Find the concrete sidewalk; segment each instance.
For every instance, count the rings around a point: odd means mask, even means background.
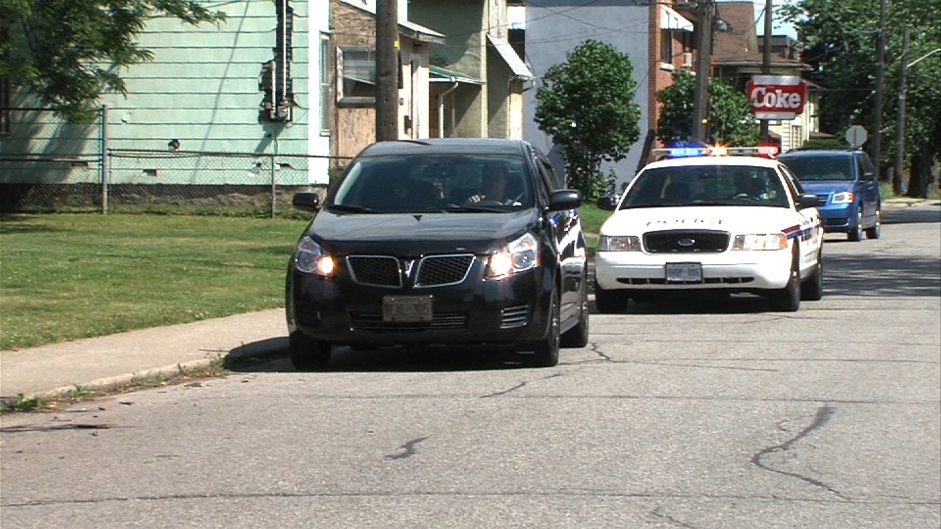
[[[184,324],[138,330],[96,338],[92,338],[0,353],[0,396],[4,402],[14,401],[18,396],[52,398],[66,394],[78,388],[101,391],[129,384],[133,379],[158,375],[172,378],[187,370],[208,367],[218,356],[230,359],[287,352],[287,329],[282,308]]]

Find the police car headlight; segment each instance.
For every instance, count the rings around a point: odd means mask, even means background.
[[[529,270],[538,266],[539,260],[538,241],[532,234],[528,233],[523,236],[511,242],[491,256],[488,265],[488,277],[501,277]]]
[[[641,251],[640,238],[637,236],[611,236],[601,235],[599,238],[597,251],[602,252],[637,251]]]
[[[777,250],[787,249],[787,237],[783,234],[780,233],[776,234],[758,234],[738,235],[734,238],[731,250],[748,251]]]
[[[322,246],[315,242],[309,237],[304,237],[298,244],[295,254],[294,263],[296,269],[300,272],[325,276],[330,276],[335,268],[335,263],[332,257],[324,253]]]
[[[844,204],[853,203],[855,196],[853,192],[846,191],[834,194],[831,201],[834,204]]]

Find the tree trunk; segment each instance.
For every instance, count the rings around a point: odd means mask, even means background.
[[[934,184],[935,176],[933,173],[934,154],[929,146],[923,146],[912,158],[910,174],[906,196],[920,198],[927,198],[931,185]]]

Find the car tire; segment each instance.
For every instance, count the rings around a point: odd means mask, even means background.
[[[794,312],[799,309],[801,297],[801,284],[799,276],[799,271],[796,257],[792,262],[789,279],[785,287],[773,292],[770,299],[772,309],[777,312]],[[798,251],[795,247],[795,253]]]
[[[858,242],[862,240],[863,234],[863,228],[862,223],[863,213],[861,209],[857,209],[857,216],[856,220],[855,225],[852,230],[848,232],[848,240],[854,242]]]
[[[818,250],[815,269],[811,276],[802,283],[800,291],[801,300],[814,301],[819,301],[823,295],[823,287],[822,283],[823,273],[822,250]]]
[[[561,335],[561,347],[570,348],[583,348],[588,344],[589,336],[589,315],[590,311],[589,304],[587,282],[587,274],[581,278],[581,286],[579,290],[579,310],[578,321],[576,325]]]
[[[595,303],[600,313],[613,314],[622,313],[627,309],[629,298],[626,293],[618,290],[609,291],[602,289],[596,282],[595,291]]]
[[[313,371],[325,369],[329,364],[331,353],[331,345],[327,342],[315,339],[304,334],[300,331],[294,331],[289,337],[290,360],[297,371]]]
[[[868,239],[879,239],[881,235],[881,218],[882,214],[881,209],[877,210],[875,224],[871,227],[865,230],[867,240]]]
[[[545,338],[535,343],[533,349],[532,353],[525,355],[525,363],[531,367],[552,367],[557,365],[559,361],[559,352],[561,339],[560,332],[560,312],[559,299],[557,290],[553,290],[550,301],[549,314],[549,326]]]

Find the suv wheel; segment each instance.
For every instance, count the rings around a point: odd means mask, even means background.
[[[296,331],[290,334],[289,339],[290,358],[295,368],[299,371],[312,371],[325,369],[329,364],[331,353],[331,345],[326,342],[312,338],[304,334],[300,331]]]
[[[875,224],[871,227],[866,229],[866,235],[867,239],[878,239],[881,234],[881,208],[877,211]]]
[[[862,223],[863,213],[862,209],[858,208],[856,220],[855,225],[852,230],[848,234],[848,240],[855,242],[858,242],[862,240],[863,232],[863,228]]]

